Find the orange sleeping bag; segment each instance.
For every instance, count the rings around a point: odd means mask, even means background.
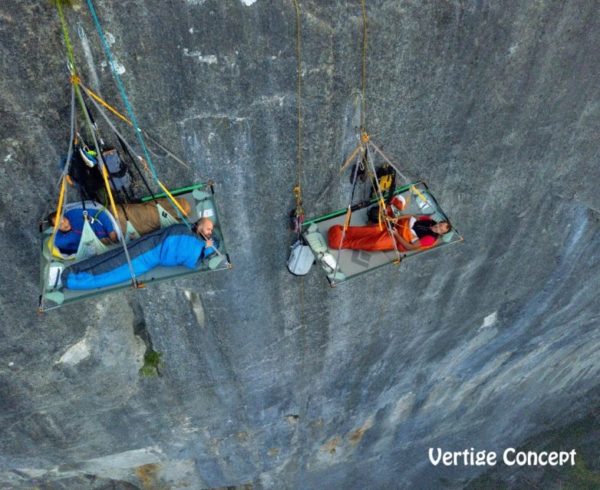
[[[384,223],[381,228],[377,224],[362,226],[349,226],[346,230],[342,245],[341,243],[343,231],[343,226],[338,224],[329,228],[328,233],[328,239],[329,247],[335,249],[347,249],[371,251],[391,251],[395,250],[394,243]],[[415,243],[419,239],[411,226],[418,220],[430,219],[426,216],[421,216],[417,218],[413,216],[404,216],[399,218],[395,226],[396,230],[406,242]],[[437,240],[431,236],[426,236],[420,239],[421,248],[428,248],[434,245]],[[399,251],[407,251],[396,239],[396,243]]]

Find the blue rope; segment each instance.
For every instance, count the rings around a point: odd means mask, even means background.
[[[112,54],[92,2],[92,0],[87,0],[87,4],[93,19],[96,29],[98,33],[114,79],[117,85],[122,99],[124,103],[135,131],[137,139],[141,147],[149,167],[156,182],[159,182],[158,176],[145,143],[142,132],[139,126],[131,105],[128,98],[122,81],[117,71]],[[174,207],[176,211],[186,225],[191,226],[187,219],[179,210],[175,204]]]
[[[102,43],[105,54],[108,60],[111,71],[116,82],[122,99],[134,127],[137,139],[141,146],[145,157],[152,172],[154,178],[158,181],[158,177],[150,156],[144,141],[142,133],[128,98],[122,81],[116,69],[115,64],[109,45],[107,41],[93,5],[92,0],[87,0],[87,4],[91,13],[96,28]]]

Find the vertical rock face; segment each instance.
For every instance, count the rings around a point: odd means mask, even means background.
[[[69,85],[58,18],[50,2],[4,2],[0,7],[1,80],[0,85],[0,238],[4,252],[0,260],[2,333],[0,375],[0,484],[18,488],[46,482],[60,488],[117,484],[124,488],[200,488],[251,484],[256,488],[368,488],[460,486],[486,468],[433,468],[427,458],[427,448],[500,450],[585,417],[599,402],[599,195],[598,136],[600,128],[600,15],[594,2],[368,1],[367,129],[409,175],[425,178],[466,240],[463,244],[427,254],[331,289],[316,269],[302,280],[289,275],[283,266],[292,237],[286,229],[296,171],[296,59],[295,16],[292,2],[275,0],[95,0],[95,4],[139,122],[193,164],[188,170],[158,156],[156,164],[166,183],[177,186],[208,176],[216,180],[220,210],[235,269],[87,301],[38,317],[38,219],[54,205],[60,156],[67,151]],[[360,113],[362,16],[359,1],[300,1],[302,26],[303,182],[306,213],[314,215],[344,206],[349,188],[337,170],[356,142]],[[85,3],[66,11],[79,69],[87,83],[112,102],[119,99]],[[142,324],[164,362],[159,378],[139,377],[145,344],[135,333]]]

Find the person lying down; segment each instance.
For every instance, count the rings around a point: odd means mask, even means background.
[[[213,235],[213,222],[208,218],[201,218],[190,231],[186,225],[178,224],[157,230],[130,242],[127,247],[133,269],[137,277],[159,266],[173,267],[178,266],[184,266],[193,269],[205,259],[217,253],[219,243]],[[60,277],[62,285],[65,289],[82,290],[106,287],[125,282],[131,279],[130,268],[123,248],[119,247],[64,268]]]
[[[346,249],[370,251],[393,251],[397,249],[402,252],[426,249],[436,246],[443,235],[451,231],[451,225],[446,221],[436,222],[426,215],[403,215],[393,220],[392,231],[391,235],[384,222],[381,227],[377,224],[361,226],[349,226],[344,233],[342,225],[334,225],[328,229],[328,244],[331,249]]]

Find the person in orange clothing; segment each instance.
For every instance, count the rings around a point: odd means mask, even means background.
[[[349,226],[344,234],[343,225],[333,225],[328,231],[328,239],[329,247],[335,249],[347,249],[371,251],[395,251],[394,238],[398,250],[402,252],[414,250],[430,248],[436,245],[440,237],[451,230],[451,225],[446,221],[436,222],[428,216],[404,215],[390,220],[394,223],[391,235],[384,222],[381,227],[377,224],[362,226]],[[342,244],[342,234],[344,239]]]

